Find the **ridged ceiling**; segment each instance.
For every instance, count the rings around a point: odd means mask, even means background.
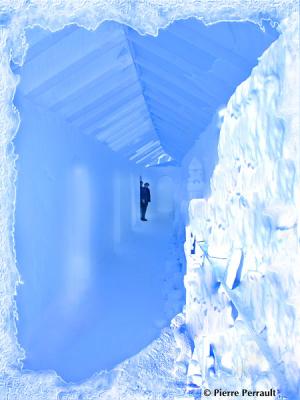
[[[215,111],[226,103],[238,84],[245,80],[257,63],[257,59],[279,34],[267,24],[265,33],[256,25],[249,23],[221,23],[207,27],[197,20],[191,19],[175,22],[156,37],[140,35],[132,29],[113,22],[105,22],[93,33],[72,25],[54,34],[37,28],[28,31],[29,50],[23,67],[14,69],[22,76],[17,96],[25,96],[35,103],[57,113],[85,134],[91,135],[134,162],[149,165],[175,160],[179,162],[210,121]]]

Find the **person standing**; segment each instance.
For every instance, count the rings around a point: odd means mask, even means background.
[[[151,186],[147,182],[143,184],[142,178],[140,176],[140,200],[141,220],[143,221],[147,221],[146,217],[146,213],[149,201],[150,203],[151,201],[151,196],[149,186]]]

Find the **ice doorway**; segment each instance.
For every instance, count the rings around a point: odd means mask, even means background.
[[[18,266],[25,284],[19,289],[17,299],[19,315],[18,329],[19,341],[26,351],[25,368],[36,370],[54,369],[67,381],[81,380],[102,369],[108,369],[141,350],[154,339],[184,304],[182,247],[183,243],[184,217],[182,206],[189,198],[188,187],[199,186],[199,176],[189,176],[190,165],[196,153],[199,169],[191,168],[194,175],[201,170],[202,195],[206,194],[215,159],[218,131],[215,114],[226,103],[238,84],[248,77],[258,58],[279,34],[266,22],[264,32],[256,25],[249,23],[222,23],[208,27],[194,19],[174,22],[156,37],[142,36],[130,28],[111,22],[105,22],[93,33],[72,25],[59,32],[52,33],[36,28],[28,31],[29,50],[23,68],[11,67],[22,77],[14,101],[21,115],[21,125],[15,141],[16,151],[19,155],[18,170],[15,237]],[[139,221],[138,184],[140,175],[150,182],[154,201],[149,208],[149,223],[143,224]]]

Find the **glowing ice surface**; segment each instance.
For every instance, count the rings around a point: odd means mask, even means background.
[[[1,144],[0,148],[1,168],[1,273],[0,367],[2,374],[0,380],[0,393],[3,398],[27,399],[172,399],[184,394],[185,368],[191,387],[204,384],[232,387],[244,385],[263,388],[269,385],[280,388],[291,400],[299,397],[299,331],[299,278],[296,268],[299,263],[299,229],[296,223],[299,217],[296,207],[299,203],[299,161],[297,75],[292,74],[299,62],[298,41],[298,15],[290,16],[297,8],[297,2],[276,3],[262,2],[234,2],[230,8],[222,3],[200,2],[170,2],[164,6],[153,2],[143,9],[144,3],[134,5],[115,2],[110,9],[102,3],[90,2],[44,6],[36,2],[2,2],[0,35],[1,57]],[[280,38],[265,54],[249,79],[239,87],[226,108],[220,137],[219,160],[212,183],[212,195],[208,202],[208,219],[212,229],[208,237],[202,224],[193,219],[188,230],[189,238],[200,230],[206,243],[195,244],[195,254],[190,256],[190,241],[186,245],[189,267],[186,279],[187,296],[186,315],[179,315],[173,322],[173,330],[163,332],[160,338],[136,357],[127,361],[110,373],[98,374],[81,385],[68,387],[53,373],[32,373],[18,370],[22,351],[18,345],[15,333],[15,313],[14,296],[19,277],[15,264],[12,233],[15,190],[14,154],[10,143],[18,125],[18,116],[11,103],[17,80],[9,70],[10,50],[15,60],[21,62],[26,47],[22,33],[25,26],[38,23],[47,28],[60,29],[68,23],[75,22],[88,27],[95,27],[103,18],[120,20],[144,31],[152,32],[174,19],[190,16],[205,16],[209,22],[225,19],[252,19],[256,22],[265,13],[279,21],[284,17],[291,16],[280,26],[283,32]],[[242,249],[240,261],[230,262],[230,271],[238,271],[235,287],[232,276],[226,280],[228,260],[236,249]],[[197,202],[191,202],[191,212],[196,216]],[[206,307],[210,311],[204,320],[200,311]],[[176,357],[179,361],[175,376],[173,368]],[[234,291],[226,286],[229,281],[233,283]],[[253,186],[248,185],[247,180],[253,182]],[[176,347],[181,349],[179,356]]]

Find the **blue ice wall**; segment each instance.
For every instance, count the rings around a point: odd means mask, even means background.
[[[246,388],[262,392],[257,397],[295,400],[300,398],[299,384],[300,368],[299,362],[300,346],[298,325],[300,300],[299,291],[299,187],[299,90],[295,83],[299,81],[299,55],[298,44],[299,20],[296,14],[282,25],[283,34],[263,55],[248,79],[239,86],[223,111],[218,150],[218,162],[211,181],[211,195],[206,199],[193,199],[189,205],[189,224],[186,229],[186,243],[187,273],[185,277],[186,293],[186,305],[181,325],[188,324],[189,330],[186,335],[189,341],[182,338],[180,324],[177,329],[177,341],[180,351],[178,370],[184,365],[187,373],[188,392],[192,398],[203,388],[229,388],[240,390]],[[268,392],[270,388],[274,389],[272,394]]]
[[[17,96],[15,102],[21,114],[22,122],[15,144],[19,158],[17,164],[18,172],[15,234],[17,261],[24,285],[19,288],[17,300],[19,313],[18,330],[19,341],[26,351],[25,368],[36,370],[55,369],[64,379],[73,381],[85,378],[102,369],[109,369],[142,349],[159,335],[161,326],[168,325],[164,284],[165,274],[165,262],[169,256],[172,225],[169,214],[159,210],[159,198],[164,195],[156,184],[156,179],[149,171],[146,176],[153,187],[154,207],[149,209],[150,224],[147,228],[136,222],[139,216],[138,192],[139,188],[139,173],[145,172],[119,157],[100,143],[70,127],[53,113],[44,110]],[[180,304],[169,319],[182,307],[183,299],[181,295]],[[173,273],[177,270],[174,264]]]

